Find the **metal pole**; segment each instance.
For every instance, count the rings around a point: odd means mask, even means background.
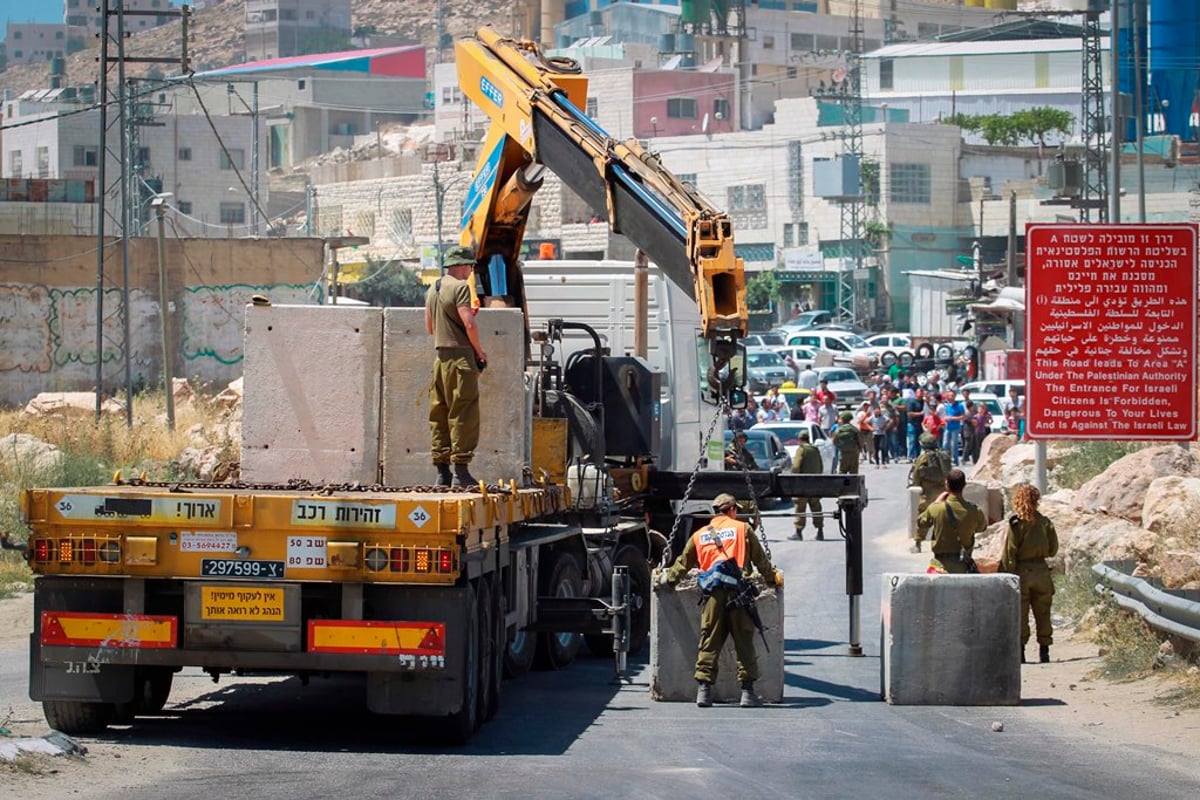
[[[639,248],[635,253],[634,266],[634,304],[635,308],[634,331],[634,356],[641,358],[646,358],[648,353],[648,258],[645,252]]]
[[[1132,38],[1134,54],[1134,97],[1135,129],[1137,140],[1136,148],[1138,181],[1138,208],[1139,222],[1146,223],[1146,217],[1144,154],[1144,77],[1139,33],[1145,27],[1145,0],[1130,0],[1133,10],[1133,34]]]
[[[1017,235],[1017,224],[1016,220],[1017,206],[1017,193],[1013,190],[1010,194],[1009,213],[1009,226],[1007,246],[1006,269],[1006,285],[1013,288],[1017,282],[1016,259]]]
[[[160,196],[153,202],[157,220],[157,249],[160,313],[160,327],[163,363],[162,368],[164,381],[167,422],[169,430],[175,431],[175,412],[173,394],[173,381],[172,358],[167,320],[169,304],[167,290],[165,258],[165,235],[164,226],[165,204]]]
[[[863,656],[861,642],[861,598],[863,587],[862,507],[860,497],[856,495],[839,498],[838,502],[843,514],[845,526],[846,574],[846,592],[849,598],[849,631],[848,656]]]
[[[438,161],[434,160],[432,177],[435,194],[437,246],[438,251],[437,260],[439,270],[444,270],[443,237],[443,214],[444,188],[440,182]]]
[[[1110,179],[1108,183],[1108,221],[1115,224],[1121,223],[1120,192],[1121,121],[1120,95],[1118,75],[1120,66],[1119,55],[1120,13],[1115,7],[1111,14],[1111,103],[1112,107],[1110,145]],[[1102,87],[1097,89],[1097,93],[1102,93]],[[1103,158],[1099,159],[1102,167]],[[1100,134],[1102,143],[1102,131]]]
[[[260,231],[259,194],[259,160],[260,156],[259,147],[260,129],[259,106],[259,81],[254,81],[252,85],[252,141],[251,145],[252,215],[252,234],[257,237]]]
[[[99,117],[101,146],[98,154],[96,195],[97,213],[97,240],[96,257],[97,261],[96,294],[95,418],[98,424],[101,417],[103,386],[104,338],[103,334],[104,312],[104,276],[106,200],[107,193],[106,176],[107,155],[106,136],[108,122],[107,71],[108,66],[109,16],[107,12],[108,0],[101,0],[104,5],[101,9],[100,53],[101,71]]]

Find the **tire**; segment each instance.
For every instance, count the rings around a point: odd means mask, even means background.
[[[963,350],[963,358],[969,362],[975,361],[979,355],[977,347],[973,345],[967,345]]]
[[[56,700],[45,700],[43,704],[43,711],[50,728],[69,735],[84,735],[101,733],[107,728],[114,716],[114,705],[109,703]]]
[[[922,343],[915,348],[914,352],[916,359],[924,360],[933,358],[934,352],[932,345],[926,342],[927,343]]]
[[[898,362],[898,355],[894,352],[889,350],[883,352],[880,356],[880,365],[884,367],[889,367]]]
[[[645,556],[637,547],[626,545],[618,550],[614,558],[614,566],[625,566],[629,570],[631,589],[631,600],[634,605],[631,615],[631,627],[629,635],[629,655],[639,654],[648,645],[651,623],[651,600],[652,588],[650,566]]]
[[[503,673],[505,678],[518,678],[528,673],[533,665],[537,647],[537,635],[514,629],[513,633],[508,637],[506,646],[503,653]]]
[[[538,644],[534,662],[535,668],[547,670],[557,670],[566,668],[574,659],[582,642],[582,635],[571,633],[542,632],[538,636]],[[558,551],[555,556],[543,588],[543,594],[547,596],[564,597],[582,597],[583,583],[579,566],[574,556],[564,551]]]
[[[938,361],[947,362],[953,361],[954,357],[954,347],[948,344],[941,344],[937,346],[935,353],[935,357]]]
[[[480,725],[494,717],[498,710],[502,665],[502,631],[497,600],[497,594],[490,576],[480,579],[477,600],[479,626],[479,661],[476,724]]]
[[[450,715],[436,719],[433,726],[436,737],[442,743],[455,746],[465,744],[477,727],[477,714],[479,687],[479,618],[475,586],[471,583],[467,605],[468,612],[464,634],[465,648],[462,670],[462,697],[460,709]]]
[[[906,351],[900,353],[898,357],[899,359],[900,366],[904,368],[909,368],[913,366],[915,359],[913,353]]]

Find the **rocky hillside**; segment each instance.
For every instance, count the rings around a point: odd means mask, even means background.
[[[227,1],[195,12],[191,20],[189,49],[193,70],[200,71],[244,62],[244,0]],[[355,29],[372,25],[379,33],[404,37],[425,44],[432,54],[436,44],[436,11],[439,0],[354,0],[352,23]],[[513,2],[504,0],[456,0],[444,3],[444,25],[451,37],[458,37],[484,24],[491,24],[502,30],[510,30]],[[177,56],[180,52],[180,24],[176,22],[155,29],[137,33],[129,39],[126,50],[129,56]],[[23,90],[49,87],[49,64],[43,65],[15,66],[0,74],[0,90]],[[71,55],[67,60],[67,86],[78,86],[96,82],[98,78],[98,49],[90,49]],[[148,65],[130,65],[127,71],[130,76],[144,76],[149,69]],[[163,74],[174,75],[179,71],[168,67],[158,67]]]

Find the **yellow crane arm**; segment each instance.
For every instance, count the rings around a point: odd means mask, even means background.
[[[506,38],[490,28],[482,28],[472,37],[455,43],[460,90],[492,120],[464,206],[462,243],[475,248],[480,267],[495,266],[502,258],[507,285],[520,287],[518,254],[533,193],[541,186],[543,169],[550,169],[598,213],[605,212],[611,231],[625,235],[698,302],[704,336],[711,340],[714,360],[723,365],[732,355],[736,340],[747,333],[744,264],[735,256],[731,222],[726,214],[711,207],[703,197],[684,184],[634,138],[618,142],[579,109],[586,106],[587,82],[574,59],[545,57],[536,44]]]

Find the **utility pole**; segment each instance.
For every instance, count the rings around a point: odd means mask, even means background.
[[[175,431],[175,412],[173,394],[173,369],[168,322],[169,296],[167,292],[165,257],[165,236],[164,227],[165,199],[172,193],[160,193],[151,202],[157,221],[157,256],[160,314],[160,328],[162,351],[162,370],[165,392],[167,422],[169,431]]]
[[[853,194],[844,198],[840,204],[840,236],[842,249],[838,272],[837,293],[837,315],[840,320],[855,322],[863,317],[858,301],[858,278],[864,266],[863,206],[861,174],[863,153],[862,134],[862,87],[861,60],[864,48],[864,27],[861,9],[861,0],[853,0],[850,27],[851,48],[847,57],[846,76],[841,87],[841,103],[843,111],[843,158],[851,160],[858,177],[856,185],[851,187]]]

